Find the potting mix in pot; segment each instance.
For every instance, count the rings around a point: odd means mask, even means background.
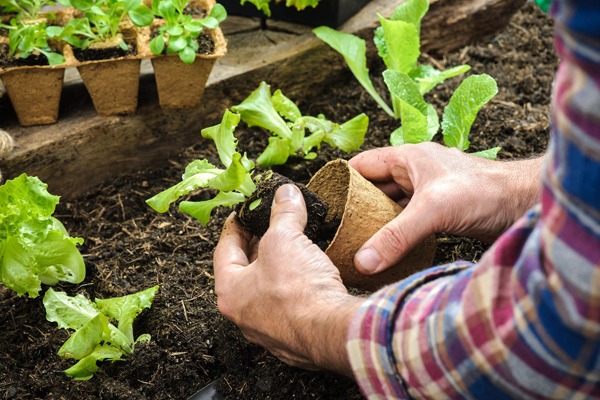
[[[302,371],[279,362],[264,350],[245,341],[237,329],[217,312],[211,257],[226,217],[233,209],[240,223],[258,239],[267,232],[275,190],[288,182],[301,188],[309,216],[304,233],[328,255],[353,293],[365,294],[429,266],[462,258],[475,261],[488,247],[476,240],[441,234],[427,238],[397,266],[372,278],[357,273],[352,259],[362,244],[403,209],[346,162],[360,151],[383,146],[436,141],[485,158],[525,157],[544,151],[550,124],[547,118],[552,75],[558,60],[551,54],[552,28],[548,18],[529,4],[497,41],[465,47],[431,66],[418,64],[420,23],[428,8],[427,0],[411,0],[401,5],[374,31],[379,57],[367,70],[365,40],[322,26],[314,33],[343,56],[355,79],[336,82],[319,97],[295,101],[263,81],[243,101],[224,110],[219,124],[200,130],[204,141],[186,151],[169,165],[121,177],[72,202],[60,202],[39,179],[22,174],[0,186],[0,319],[0,390],[5,398],[186,399],[211,381],[226,398],[313,398],[360,399],[360,391],[354,381],[325,372]],[[166,0],[58,0],[71,9],[53,14],[40,14],[40,7],[54,2],[0,0],[5,12],[0,39],[0,73],[13,103],[35,117],[25,124],[56,122],[57,105],[49,117],[31,111],[32,96],[21,98],[10,83],[53,73],[54,101],[66,66],[78,66],[100,114],[129,113],[136,109],[140,59],[152,58],[158,86],[174,89],[158,98],[163,108],[197,107],[215,59],[225,54],[225,41],[218,25],[227,16],[223,7],[200,1]],[[107,100],[96,99],[94,93],[111,85],[87,82],[86,75],[115,84]],[[198,83],[174,83],[167,78],[201,73]],[[113,74],[123,61],[134,74],[121,78]],[[135,98],[123,91],[133,84]],[[170,211],[170,205],[177,202],[180,213]],[[540,63],[538,70],[522,68]],[[29,24],[30,16],[43,19]],[[129,105],[117,105],[124,98]]]

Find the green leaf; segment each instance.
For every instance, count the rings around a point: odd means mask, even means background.
[[[454,92],[444,112],[442,124],[442,132],[446,146],[451,147],[456,147],[463,151],[467,150],[470,143],[468,139],[471,127],[480,108],[495,96],[498,91],[496,81],[489,75],[484,74],[482,75],[473,75],[466,78]]]
[[[240,114],[243,121],[249,126],[258,126],[268,130],[280,137],[291,141],[292,137],[292,133],[290,129],[275,109],[271,99],[270,85],[262,81],[258,88],[251,93],[243,102],[236,106],[232,106],[232,110]]]
[[[420,54],[420,45],[419,34],[415,26],[407,22],[387,20],[378,14],[382,29],[378,32],[383,32],[376,43],[380,55],[389,69],[399,71],[407,74],[415,68]]]
[[[37,178],[23,175],[8,181],[0,187],[0,255],[0,280],[8,287],[14,290],[20,295],[28,293],[30,297],[37,297],[42,283],[55,284],[60,280],[75,283],[81,282],[85,276],[85,265],[76,245],[83,243],[82,239],[70,237],[62,224],[55,218],[51,216],[58,202],[58,196],[51,195],[46,191],[47,186]]]
[[[402,100],[418,110],[422,115],[427,116],[427,105],[416,83],[406,74],[401,72],[387,69],[387,70],[383,72],[384,80],[391,94]]]
[[[98,345],[91,354],[81,360],[73,366],[65,371],[66,374],[76,380],[88,380],[93,377],[93,373],[98,371],[97,361],[109,360],[114,361],[122,360],[123,352],[118,349],[118,348],[108,344],[101,345]]]
[[[155,295],[160,286],[155,286],[143,291],[120,297],[105,299],[96,299],[95,301],[98,308],[102,313],[118,321],[118,329],[127,336],[131,344],[134,344],[132,324],[134,320],[140,312],[147,308],[150,308]]]
[[[301,117],[302,115],[295,103],[284,95],[279,88],[271,97],[271,101],[275,109],[281,117],[285,118],[292,122]]]
[[[255,5],[258,10],[263,12],[267,17],[270,17],[271,15],[269,4],[272,0],[241,0],[241,5],[243,5],[247,2],[249,2],[254,5]]]
[[[214,141],[221,162],[226,168],[230,165],[232,160],[233,154],[236,153],[237,140],[234,136],[233,133],[240,120],[240,115],[233,113],[226,109],[220,124],[202,130],[201,133],[203,137]]]
[[[225,20],[227,16],[227,12],[225,8],[222,4],[218,3],[217,3],[215,4],[214,4],[209,15],[209,16],[214,18],[219,22],[221,22]]]
[[[63,28],[59,26],[51,26],[46,28],[46,31],[49,37],[57,37],[61,35],[63,31]]]
[[[68,359],[73,358],[79,360],[91,354],[97,346],[102,340],[105,333],[108,337],[110,333],[108,326],[109,322],[106,316],[99,313],[80,329],[73,333],[65,343],[61,347],[58,352],[59,356],[64,359]]]
[[[289,7],[294,7],[298,10],[300,11],[306,8],[307,7],[313,7],[313,8],[317,6],[320,0],[286,0],[286,6]]]
[[[178,13],[175,7],[171,1],[160,1],[158,4],[158,15],[163,17],[167,22],[167,24],[177,21]]]
[[[222,206],[230,207],[236,204],[243,202],[246,198],[243,194],[235,192],[220,192],[216,197],[210,200],[199,202],[191,202],[185,201],[180,203],[179,208],[180,210],[196,219],[205,226],[208,223],[212,210],[217,207]]]
[[[262,200],[263,199],[259,198],[250,203],[249,207],[248,207],[250,211],[252,211],[258,207],[262,201]]]
[[[145,201],[156,211],[162,213],[167,211],[171,203],[175,201],[180,197],[187,194],[192,191],[199,188],[207,187],[210,180],[224,171],[217,168],[206,160],[196,160],[187,166],[181,182]]]
[[[336,146],[346,152],[358,150],[364,141],[364,137],[367,131],[368,127],[369,118],[363,113],[344,123],[338,129],[326,134],[324,141],[332,146]]]
[[[217,19],[213,17],[208,17],[201,20],[201,24],[210,29],[216,29],[219,27],[219,23]]]
[[[139,27],[149,26],[154,21],[154,16],[152,12],[148,7],[143,5],[140,5],[135,8],[129,11],[128,15],[134,24]]]
[[[492,160],[496,159],[498,153],[501,149],[501,147],[496,147],[490,149],[477,152],[473,153],[468,153],[471,155],[483,158]]]
[[[162,35],[158,35],[153,39],[151,40],[150,45],[151,52],[155,55],[161,55],[164,49],[165,43],[164,37]]]
[[[65,63],[66,61],[65,57],[60,54],[42,51],[43,54],[47,57],[49,64],[50,65],[54,66],[55,65],[59,65]]]
[[[175,37],[176,36],[171,36],[169,40],[167,52],[168,50],[168,53],[174,53],[184,49],[187,45],[187,42],[185,38],[181,36]]]
[[[261,167],[266,168],[270,166],[277,165],[283,165],[287,160],[290,154],[288,142],[285,140],[275,136],[269,137],[269,143],[261,155],[257,158],[257,162]]]
[[[222,191],[229,191],[236,190],[244,181],[247,172],[241,161],[241,153],[234,153],[230,164],[225,171],[212,179],[208,183],[209,187]]]
[[[184,33],[184,29],[182,26],[178,25],[174,26],[168,26],[166,30],[169,35],[174,36],[180,36]]]
[[[43,301],[46,311],[46,319],[51,322],[56,322],[61,329],[71,329],[76,330],[81,328],[99,314],[99,310],[96,308],[95,304],[80,294],[72,297],[63,292],[56,292],[50,287],[44,297]]]
[[[350,34],[340,32],[328,27],[323,26],[313,29],[314,34],[342,55],[354,75],[359,82],[373,98],[384,110],[388,114],[393,117],[394,113],[377,92],[372,83],[369,76],[369,71],[366,65],[366,45],[364,40]]]
[[[196,57],[196,52],[191,47],[187,46],[183,49],[184,50],[179,51],[179,56],[181,60],[182,61],[187,64],[191,64],[195,61]]]
[[[429,0],[410,0],[399,5],[394,11],[390,19],[394,21],[402,21],[414,25],[417,29],[417,33],[420,34],[420,29],[421,21],[424,16],[427,12],[429,8]]]
[[[119,43],[120,48],[125,51],[128,51],[128,45],[122,40],[120,40]]]
[[[439,84],[452,77],[455,77],[468,71],[471,67],[467,65],[462,65],[451,68],[447,70],[441,71],[431,66],[425,65],[421,65],[409,73],[409,76],[419,84],[419,89],[422,94],[427,93]]]

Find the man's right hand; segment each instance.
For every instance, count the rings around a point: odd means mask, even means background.
[[[380,272],[394,265],[417,244],[433,233],[444,232],[471,237],[491,243],[506,230],[522,215],[539,200],[541,189],[541,171],[543,157],[528,160],[507,162],[493,161],[466,154],[455,148],[447,148],[435,143],[428,142],[415,145],[409,144],[366,151],[353,158],[349,164],[406,209],[380,230],[364,244],[355,257],[355,265],[361,273],[370,274]]]

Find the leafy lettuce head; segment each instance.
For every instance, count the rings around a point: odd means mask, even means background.
[[[0,187],[0,281],[20,295],[27,293],[31,297],[38,297],[42,284],[55,285],[59,280],[79,284],[85,277],[85,263],[76,245],[84,243],[81,238],[71,238],[62,223],[52,215],[60,198],[47,193],[47,186],[36,177],[30,177],[23,174],[13,180],[8,181]]]

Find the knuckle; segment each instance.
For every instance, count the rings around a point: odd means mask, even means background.
[[[380,238],[383,249],[382,254],[388,254],[393,256],[399,254],[403,253],[407,246],[407,241],[406,236],[402,229],[395,224],[390,224],[383,227],[380,231]]]

